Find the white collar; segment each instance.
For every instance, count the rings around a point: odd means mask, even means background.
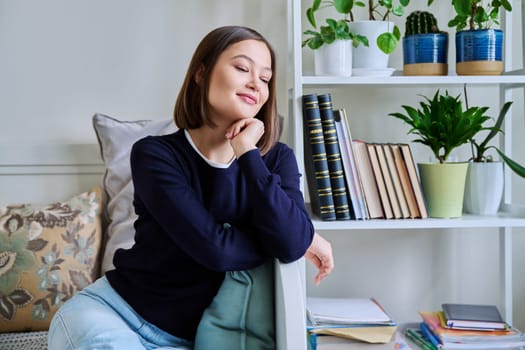
[[[232,164],[235,159],[235,157],[231,157],[233,158],[227,163],[218,163],[210,160],[204,156],[196,146],[193,141],[190,134],[187,129],[184,129],[184,133],[186,138],[194,150],[211,166],[217,168],[223,168],[223,169],[227,168]]]

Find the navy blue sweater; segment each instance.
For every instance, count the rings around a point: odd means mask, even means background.
[[[175,336],[193,340],[201,315],[217,292],[224,277],[224,272],[253,268],[274,257],[284,262],[290,262],[302,257],[312,241],[314,230],[304,205],[304,200],[299,188],[300,175],[294,154],[288,146],[278,142],[263,158],[258,150],[250,150],[226,168],[213,167],[199,155],[186,138],[182,129],[170,135],[146,137],[135,143],[131,153],[131,165],[134,188],[134,205],[138,218],[135,223],[135,244],[131,249],[119,249],[114,256],[115,269],[106,274],[111,285],[143,318]]]

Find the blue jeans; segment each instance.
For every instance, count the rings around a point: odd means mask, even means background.
[[[52,320],[49,331],[48,340],[49,350],[123,349],[128,350],[170,349],[189,350],[193,348],[193,342],[188,340],[176,337],[162,330],[141,318],[111,286],[105,277],[102,277],[78,293],[59,308]]]

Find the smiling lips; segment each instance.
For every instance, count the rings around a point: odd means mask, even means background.
[[[256,104],[257,102],[257,98],[254,96],[250,94],[244,93],[238,93],[237,95],[244,101],[249,104]]]

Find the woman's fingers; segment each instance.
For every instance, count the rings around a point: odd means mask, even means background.
[[[331,273],[334,267],[334,261],[333,257],[331,244],[321,236],[315,232],[312,243],[304,256],[311,261],[318,270],[318,272],[314,279],[314,282],[317,286],[321,281],[323,279]]]

